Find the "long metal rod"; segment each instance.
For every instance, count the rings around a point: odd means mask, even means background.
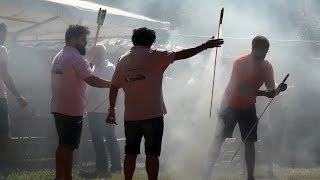
[[[212,112],[213,96],[215,82],[216,68],[217,56],[218,52],[218,48],[216,48],[215,56],[214,67],[213,79],[212,90],[211,95],[210,108],[210,112],[209,116],[211,119]],[[218,37],[217,37],[219,40],[220,36],[220,31],[222,23],[224,11],[224,8],[222,8],[220,14],[219,22],[218,27]]]

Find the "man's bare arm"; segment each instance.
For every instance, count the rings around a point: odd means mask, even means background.
[[[19,92],[16,87],[8,71],[7,65],[4,65],[0,66],[0,72],[2,80],[6,86],[12,93],[17,99],[20,105],[23,107],[27,105],[27,101],[26,100]]]
[[[189,58],[203,51],[204,50],[209,49],[207,48],[221,47],[221,45],[225,42],[221,39],[210,39],[205,43],[193,48],[186,49],[176,52],[175,56],[175,60],[180,60]]]
[[[111,82],[107,80],[105,80],[96,76],[93,75],[83,80],[85,81],[85,82],[91,86],[99,88],[110,88],[111,86]]]
[[[0,67],[0,71],[2,79],[6,86],[12,93],[14,96],[18,98],[21,97],[21,96],[19,92],[15,86],[15,85],[8,71],[7,65],[4,65]]]
[[[115,109],[116,101],[118,93],[119,88],[113,85],[112,84],[110,89],[109,96],[109,101],[110,103],[109,108],[111,109]]]

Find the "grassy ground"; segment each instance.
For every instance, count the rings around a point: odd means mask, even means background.
[[[258,168],[256,172],[256,179],[263,180],[277,179],[280,180],[320,180],[320,169],[304,169],[300,168],[298,169],[294,169],[275,167],[275,178],[269,178],[265,176],[266,172],[265,173],[265,168]],[[40,171],[27,172],[23,171],[17,171],[9,175],[6,179],[9,180],[52,180],[54,176],[54,170],[42,170]],[[228,169],[228,172],[225,168],[222,173],[221,171],[217,174],[221,174],[215,179],[220,180],[243,180],[244,178],[239,175],[239,171],[234,169]],[[201,178],[195,176],[191,177],[189,174],[188,177],[181,175],[177,175],[176,173],[164,174],[162,173],[159,180],[172,180],[176,179],[191,180],[196,180]],[[137,180],[147,180],[145,173],[136,173],[134,179]],[[114,175],[108,179],[118,180],[123,180],[123,175]],[[77,171],[74,174],[74,179],[79,180],[86,179],[81,177]],[[97,180],[106,180],[103,178],[97,178]]]

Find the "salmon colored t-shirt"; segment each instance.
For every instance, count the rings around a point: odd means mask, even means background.
[[[239,85],[245,85],[251,87],[255,91],[260,89],[263,84],[269,89],[275,89],[275,86],[273,70],[271,63],[269,61],[265,60],[259,64],[258,64],[252,59],[250,54],[241,57],[237,59],[234,63],[230,81],[225,91],[224,99],[223,100],[223,104],[229,107],[242,110],[246,110],[256,103],[256,96],[247,95],[239,91]]]
[[[123,88],[125,95],[125,112],[124,119],[125,121],[140,120],[144,120],[161,116],[167,113],[163,99],[162,88],[163,73],[170,64],[174,62],[175,53],[174,52],[140,46],[135,46],[128,52],[121,57],[118,63],[112,80],[112,84],[120,88]]]

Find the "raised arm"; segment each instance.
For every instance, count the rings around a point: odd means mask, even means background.
[[[224,43],[223,39],[211,39],[207,41],[207,42],[200,45],[196,47],[192,48],[186,49],[176,52],[175,56],[175,60],[180,60],[189,58],[196,55],[197,54],[209,48],[222,47],[220,46]]]

